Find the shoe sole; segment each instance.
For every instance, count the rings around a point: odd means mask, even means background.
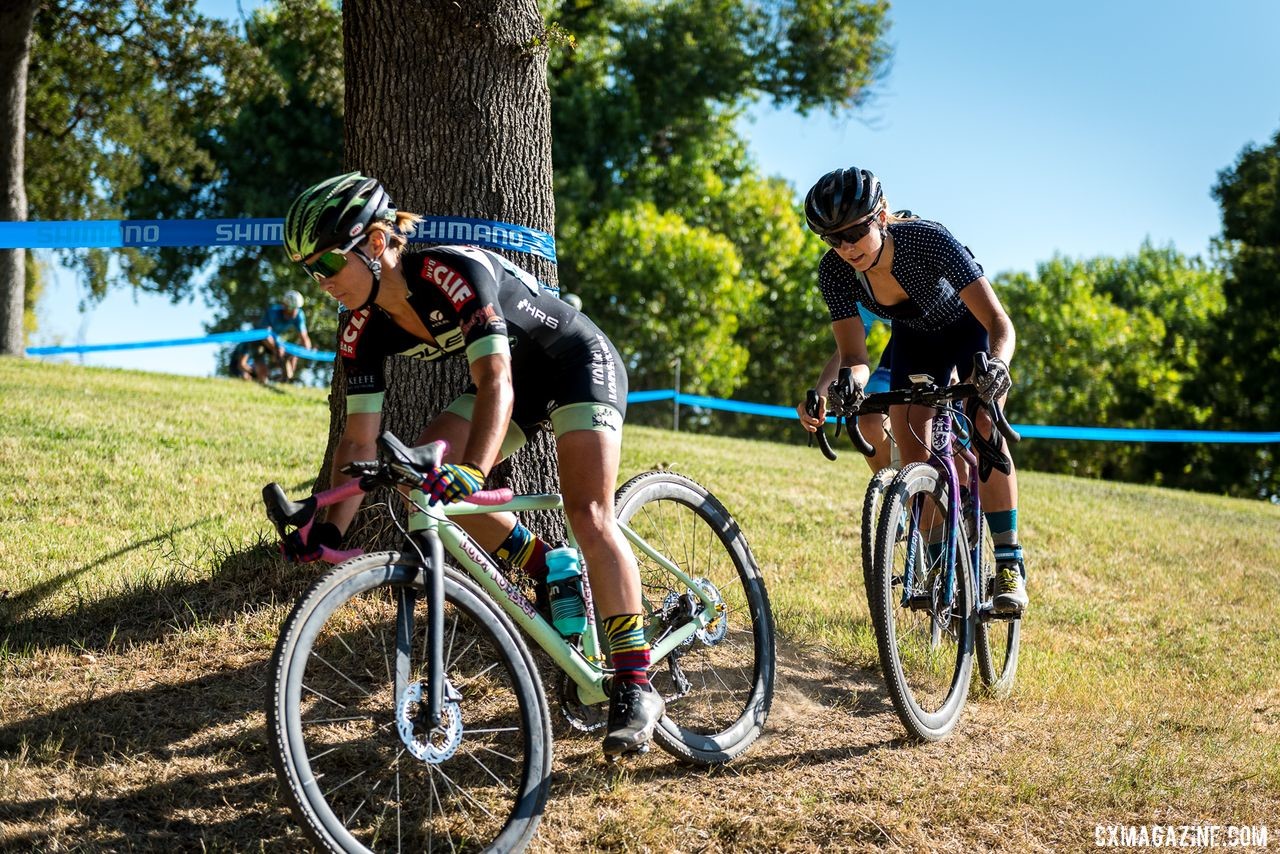
[[[650,752],[651,742],[647,741],[639,745],[633,747],[620,749],[616,752],[612,752],[608,749],[604,749],[604,757],[609,763],[616,762],[626,757],[646,755]]]
[[[1020,617],[1027,607],[1026,605],[1002,601],[998,597],[993,599],[991,609],[993,614],[1003,617]]]

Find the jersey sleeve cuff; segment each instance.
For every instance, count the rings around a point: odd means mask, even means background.
[[[382,412],[385,392],[364,394],[353,394],[347,396],[347,414],[374,414]]]
[[[498,354],[510,356],[510,346],[508,338],[504,335],[487,335],[467,345],[466,354],[468,363],[472,363],[485,356]]]

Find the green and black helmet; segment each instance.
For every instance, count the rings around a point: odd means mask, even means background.
[[[284,249],[290,260],[298,263],[319,251],[353,244],[364,234],[371,223],[381,221],[395,224],[396,207],[383,186],[375,179],[353,172],[322,181],[301,193],[289,208],[284,225]]]

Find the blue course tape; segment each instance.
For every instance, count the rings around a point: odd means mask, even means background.
[[[1025,438],[1043,438],[1073,440],[1141,442],[1188,442],[1212,444],[1255,444],[1280,443],[1280,431],[1268,432],[1247,432],[1200,430],[1169,430],[1032,425],[1014,424],[1013,428]],[[796,419],[796,411],[792,408],[676,393],[672,389],[632,392],[628,397],[628,404],[675,399],[678,404],[717,410],[788,419]]]
[[[333,361],[336,357],[336,352],[332,351],[325,351],[311,350],[291,342],[286,341],[281,343],[286,353],[302,358],[317,361]]]
[[[477,245],[501,248],[537,255],[553,262],[557,261],[554,239],[551,234],[522,226],[480,219],[459,217],[425,216],[417,225],[415,231],[407,236],[411,240],[437,243]]]
[[[43,356],[131,350],[182,346],[248,342],[264,340],[272,336],[269,329],[257,329],[248,331],[217,333],[200,337],[124,343],[40,347],[26,348],[27,356]],[[336,352],[311,350],[289,342],[281,342],[286,352],[299,357],[319,361],[331,361],[336,357]]]
[[[1187,442],[1217,444],[1239,444],[1280,443],[1280,432],[1251,432],[1171,429],[1167,430],[1035,425],[1012,425],[1024,438],[1044,438],[1066,440],[1143,442]],[[628,396],[628,405],[673,400],[680,405],[785,419],[796,418],[795,410],[787,407],[676,393],[673,389],[633,391]],[[37,356],[112,351],[218,343],[234,343],[266,339],[271,332],[264,329],[213,334],[205,337],[142,342],[56,347],[36,347],[25,350],[29,356]],[[336,356],[334,352],[310,350],[289,342],[282,342],[286,352],[303,358],[331,362]]]
[[[152,247],[202,247],[280,245],[283,241],[283,218],[257,219],[87,221],[40,221],[0,223],[0,249],[54,249]],[[472,218],[431,216],[424,219],[409,237],[411,241],[456,244],[474,244],[538,255],[553,262],[557,261],[553,236],[549,233],[519,225]]]
[[[250,331],[221,333],[195,338],[172,339],[153,341],[105,344],[38,347],[27,348],[26,353],[30,356],[39,356],[144,349],[152,348],[222,343],[238,343],[248,341],[262,340],[268,334],[268,330],[248,330]]]
[[[672,399],[676,397],[674,390],[659,390],[637,391],[629,393],[627,399],[628,404],[651,402]]]

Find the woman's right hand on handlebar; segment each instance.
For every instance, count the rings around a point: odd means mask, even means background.
[[[802,402],[796,406],[796,410],[803,428],[808,432],[815,433],[819,428],[825,424],[826,402],[826,398],[822,396],[817,397],[818,409],[821,413],[821,416],[814,416],[808,411],[807,402]]]
[[[311,524],[308,528],[295,531],[285,536],[280,545],[282,554],[291,563],[306,563],[318,560],[323,556],[323,547],[336,550],[341,547],[343,535],[335,525],[329,522]],[[307,531],[304,539],[302,530]]]

